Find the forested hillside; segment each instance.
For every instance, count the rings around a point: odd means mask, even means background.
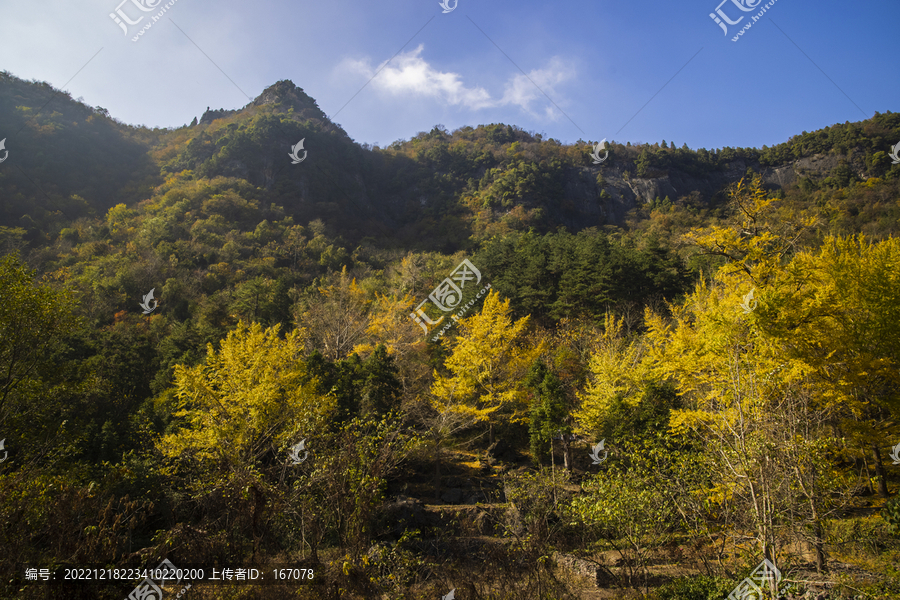
[[[507,124],[432,130],[383,148],[358,145],[291,81],[277,82],[240,111],[208,110],[188,126],[166,130],[127,125],[48,86],[0,72],[0,122],[8,156],[0,165],[0,440],[0,569],[2,598],[123,598],[137,582],[52,586],[24,579],[25,567],[200,565],[312,568],[316,583],[230,587],[198,583],[188,591],[197,598],[440,598],[454,588],[458,598],[639,598],[701,600],[726,597],[765,559],[778,566],[778,598],[899,598],[900,582],[900,169],[889,153],[900,140],[900,113],[800,134],[772,148],[692,149],[672,143],[609,143],[607,160],[594,165],[591,140],[568,145]],[[288,156],[302,140],[300,163]]]
[[[159,198],[162,186],[173,180],[196,182],[226,177],[249,183],[261,207],[279,206],[300,225],[318,218],[353,246],[370,237],[381,247],[450,252],[470,249],[492,236],[517,231],[551,232],[562,226],[573,232],[589,227],[624,226],[634,210],[671,207],[684,218],[722,206],[726,188],[751,172],[760,173],[768,188],[798,204],[826,209],[832,227],[842,234],[868,227],[883,236],[898,219],[895,207],[885,205],[884,198],[896,192],[896,169],[887,153],[900,134],[900,115],[888,112],[863,123],[848,123],[797,136],[771,148],[676,149],[675,142],[635,145],[610,142],[608,158],[601,165],[594,165],[587,142],[568,145],[501,123],[448,131],[440,125],[409,140],[399,140],[385,148],[359,146],[325,116],[314,100],[288,80],[276,83],[240,111],[208,110],[190,125],[172,130],[148,129],[120,124],[101,107],[90,108],[48,85],[28,82],[0,72],[0,112],[13,162],[0,175],[5,195],[0,226],[24,229],[26,238],[50,242],[65,225],[84,217],[101,218],[112,206]],[[309,156],[299,166],[283,159],[302,138]]]

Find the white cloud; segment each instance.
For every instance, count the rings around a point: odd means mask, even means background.
[[[534,69],[526,76],[520,73],[516,75],[507,83],[504,95],[500,103],[504,105],[516,105],[533,116],[537,116],[531,109],[532,102],[537,101],[544,105],[544,117],[552,120],[560,117],[562,113],[546,98],[548,97],[558,104],[562,98],[554,87],[574,77],[574,69],[567,66],[558,58],[553,58],[545,69]]]
[[[475,86],[467,87],[459,73],[438,71],[420,56],[425,46],[419,45],[415,50],[397,55],[394,59],[375,68],[371,67],[368,61],[345,60],[338,66],[338,70],[357,73],[372,79],[370,85],[381,91],[394,95],[413,95],[431,97],[446,103],[474,110],[511,105],[518,106],[527,113],[535,115],[530,106],[536,101],[544,105],[545,117],[552,119],[558,118],[560,114],[536,85],[558,104],[562,98],[556,93],[555,86],[574,77],[574,69],[567,67],[559,58],[552,58],[547,68],[531,70],[527,77],[519,72],[508,80],[502,97],[494,98],[482,87]]]

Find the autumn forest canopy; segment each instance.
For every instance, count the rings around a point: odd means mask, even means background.
[[[200,565],[302,565],[316,570],[317,585],[193,587],[196,598],[415,598],[506,599],[645,598],[659,600],[723,600],[765,559],[781,571],[766,598],[900,598],[900,162],[890,152],[900,140],[900,115],[890,112],[797,135],[774,147],[693,149],[671,142],[610,142],[608,160],[594,164],[591,139],[568,144],[506,124],[431,130],[381,148],[356,143],[291,81],[277,82],[241,110],[210,110],[182,128],[154,129],[126,124],[49,86],[1,72],[0,115],[9,158],[0,165],[0,447],[0,598],[123,598],[137,583],[51,586],[24,580],[24,567]],[[465,259],[479,271],[480,283],[462,288],[458,319],[435,308],[436,292]],[[295,165],[287,154],[302,138],[307,158]],[[410,318],[431,297],[425,320]],[[153,289],[153,311],[139,306]]]

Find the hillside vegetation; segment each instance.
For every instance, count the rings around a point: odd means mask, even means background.
[[[0,597],[121,599],[140,582],[50,586],[25,579],[25,567],[198,565],[314,568],[316,585],[215,586],[197,582],[187,593],[197,598],[440,598],[454,588],[458,600],[580,598],[723,599],[766,558],[779,567],[778,598],[898,598],[900,582],[900,446],[900,168],[888,154],[900,137],[900,114],[889,113],[796,136],[772,148],[691,149],[671,143],[610,145],[607,161],[593,165],[590,140],[568,145],[504,124],[433,130],[379,149],[357,144],[291,81],[277,82],[240,111],[209,110],[189,125],[169,130],[129,126],[48,86],[0,72],[0,116],[10,157],[0,167],[0,438],[8,458],[0,463]],[[307,156],[297,165],[286,155],[302,138]]]

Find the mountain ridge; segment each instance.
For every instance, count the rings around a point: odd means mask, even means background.
[[[728,187],[753,171],[760,174],[768,189],[785,191],[804,185],[807,192],[874,179],[895,179],[900,171],[885,155],[892,138],[900,139],[900,114],[887,112],[860,123],[835,125],[810,133],[804,132],[770,148],[675,149],[674,143],[632,145],[610,142],[608,159],[602,165],[592,165],[589,141],[569,145],[505,124],[466,126],[451,132],[440,126],[381,148],[356,143],[318,107],[316,101],[288,79],[274,83],[239,110],[208,109],[190,125],[172,129],[138,127],[122,124],[101,107],[90,108],[46,84],[30,83],[4,72],[0,81],[0,117],[19,131],[6,145],[20,160],[21,170],[2,169],[0,181],[7,189],[0,226],[53,231],[81,217],[96,217],[120,202],[130,207],[154,195],[166,179],[182,172],[201,180],[222,177],[243,180],[258,188],[261,203],[281,206],[300,223],[320,218],[349,239],[359,240],[378,230],[393,230],[400,246],[424,237],[435,240],[436,248],[451,250],[501,231],[550,231],[562,226],[575,232],[590,227],[624,227],[632,212],[660,202],[707,208],[721,205]],[[46,147],[69,149],[79,158],[49,167]],[[287,153],[303,138],[308,156],[303,165],[292,165]],[[450,238],[437,231],[439,222],[457,222]]]

